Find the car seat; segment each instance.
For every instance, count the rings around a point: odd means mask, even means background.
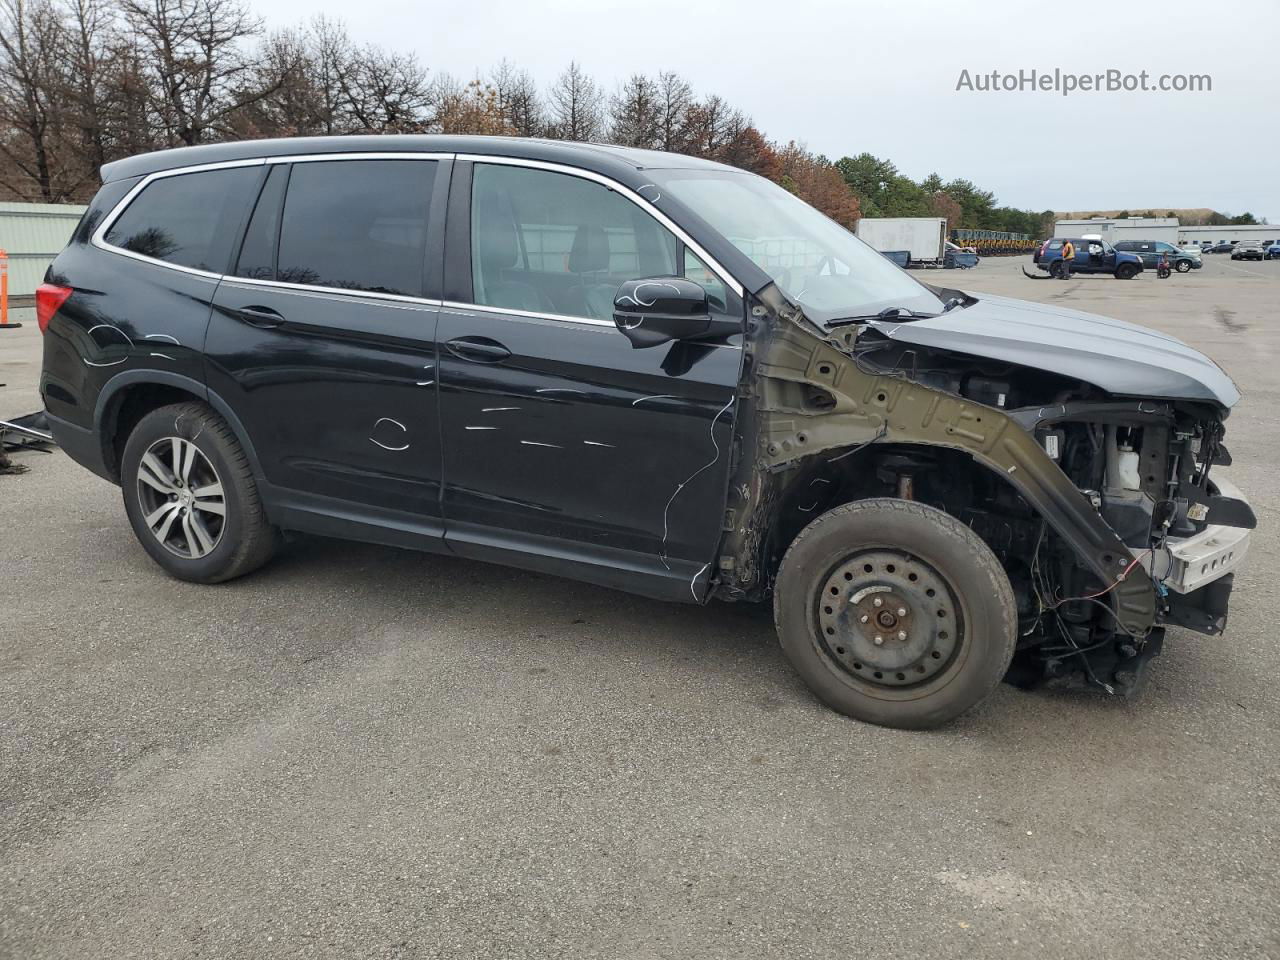
[[[602,226],[584,224],[578,226],[568,259],[568,270],[577,276],[579,282],[568,292],[568,302],[574,312],[599,320],[611,320],[613,315],[613,302],[618,286],[605,280],[610,266],[610,249],[608,235]]]
[[[476,260],[473,269],[476,302],[486,305],[535,312],[550,312],[550,305],[539,290],[527,282],[509,279],[505,273],[517,265],[519,253],[515,220],[509,199],[504,193],[486,192],[476,197],[473,219],[474,253]]]

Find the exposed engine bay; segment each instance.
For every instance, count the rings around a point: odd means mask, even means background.
[[[1059,676],[1080,679],[1110,693],[1130,694],[1140,686],[1146,664],[1161,650],[1165,624],[1178,624],[1210,635],[1223,632],[1234,567],[1243,557],[1255,516],[1233,487],[1214,478],[1214,469],[1232,462],[1223,441],[1226,408],[1209,400],[1120,397],[1072,375],[902,341],[870,326],[837,327],[806,357],[796,329],[783,324],[759,340],[752,393],[763,425],[757,445],[765,471],[740,500],[748,522],[737,528],[738,553],[721,558],[722,575],[735,573],[740,596],[767,586],[767,573],[789,541],[813,518],[841,502],[885,496],[925,503],[960,519],[985,541],[1001,562],[1017,595],[1018,649],[1007,679],[1026,686]],[[780,524],[761,536],[759,569],[743,570],[752,547],[751,513],[776,497]],[[839,419],[862,440],[819,455],[825,418]]]

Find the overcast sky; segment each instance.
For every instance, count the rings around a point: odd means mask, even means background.
[[[1280,116],[1275,85],[1280,49],[1280,2],[1221,3],[1210,0],[1073,0],[1032,4],[1007,0],[889,2],[790,0],[651,0],[630,4],[606,0],[481,0],[427,3],[407,0],[252,0],[271,27],[298,24],[319,11],[345,21],[354,38],[416,52],[427,67],[468,78],[505,57],[526,68],[545,86],[574,58],[610,91],[629,72],[671,69],[686,75],[699,93],[718,93],[751,116],[768,136],[784,141],[793,138],[832,158],[864,151],[892,160],[907,176],[965,177],[994,192],[1001,203],[1040,210],[1205,207],[1236,213],[1246,210],[1280,224]],[[1056,69],[1083,74],[1106,72],[1212,75],[1211,93],[957,93],[960,74]]]

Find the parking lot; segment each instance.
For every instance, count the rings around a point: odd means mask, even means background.
[[[1117,316],[1176,335],[1213,356],[1245,394],[1226,425],[1234,479],[1251,497],[1260,522],[1221,639],[1172,629],[1143,698],[1128,703],[1081,690],[1023,692],[1003,685],[985,705],[943,730],[917,734],[862,725],[820,707],[781,656],[768,610],[668,605],[513,570],[372,546],[301,538],[258,575],[213,588],[168,580],[135,543],[116,489],[56,453],[16,453],[27,472],[0,482],[0,958],[83,957],[922,957],[1273,957],[1280,954],[1280,654],[1272,619],[1280,594],[1280,316],[1280,262],[1242,263],[1207,255],[1204,269],[1186,275],[1032,281],[1019,272],[1026,259],[989,259],[972,271],[929,272],[923,280]],[[40,336],[30,316],[23,329],[0,334],[0,417],[36,410]]]

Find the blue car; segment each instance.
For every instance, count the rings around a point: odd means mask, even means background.
[[[1267,247],[1265,254],[1265,259],[1280,259],[1280,242],[1276,242]]]
[[[1131,279],[1143,271],[1143,262],[1136,254],[1118,251],[1103,239],[1070,238],[1076,252],[1071,264],[1071,272],[1078,274],[1105,273],[1124,280]],[[1044,242],[1032,257],[1039,269],[1047,271],[1050,276],[1057,277],[1062,273],[1062,249],[1065,238],[1053,238]]]

